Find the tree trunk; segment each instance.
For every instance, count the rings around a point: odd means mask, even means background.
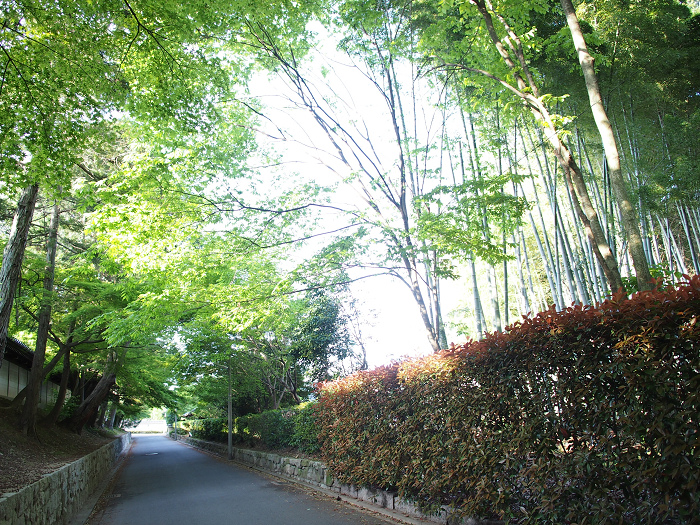
[[[611,183],[620,211],[624,228],[628,238],[629,247],[636,273],[639,290],[648,290],[654,287],[644,251],[644,247],[639,229],[639,217],[629,198],[625,181],[621,169],[619,152],[612,127],[604,107],[595,71],[593,57],[589,54],[585,40],[583,36],[573,4],[571,0],[560,0],[567,19],[584,77],[592,112],[602,141],[608,166]]]
[[[485,323],[482,322],[483,316],[483,309],[478,288],[477,275],[475,265],[474,258],[473,255],[470,259],[470,264],[472,277],[473,289],[474,306],[476,321],[476,327],[478,339],[479,340],[483,339],[483,334],[485,330]]]
[[[54,283],[55,264],[57,245],[57,240],[60,211],[58,201],[54,205],[49,231],[46,254],[46,264],[44,272],[43,297],[38,318],[37,340],[28,382],[29,387],[20,420],[21,431],[26,435],[30,428],[34,430],[42,381],[42,373],[44,366],[46,348],[51,317]]]
[[[81,434],[83,428],[88,421],[94,417],[103,401],[109,393],[116,381],[116,375],[113,373],[108,373],[106,370],[97,385],[85,400],[76,410],[74,414],[60,422],[65,426],[77,434]]]
[[[57,421],[64,404],[67,392],[68,381],[69,381],[71,371],[70,366],[70,350],[66,350],[64,358],[62,374],[57,399],[50,413],[46,415],[43,421],[43,424],[50,426],[54,425]]]
[[[109,402],[106,398],[105,401],[100,405],[99,412],[96,418],[95,423],[93,426],[97,428],[104,428],[105,418]]]
[[[407,265],[410,277],[409,287],[414,298],[419,308],[419,312],[423,321],[427,334],[428,340],[433,352],[440,352],[439,337],[435,326],[431,323],[423,296],[420,287],[417,276],[419,272],[413,267]]]
[[[107,423],[107,427],[109,430],[113,430],[114,428],[117,413],[118,405],[118,400],[113,400],[111,406],[109,415]]]
[[[692,230],[691,223],[688,216],[686,214],[684,208],[676,202],[676,207],[679,215],[680,221],[686,235],[687,242],[689,249],[691,261],[696,272],[700,269],[700,264],[698,259],[698,255],[695,248],[693,236],[691,232]]]
[[[0,269],[0,366],[1,368],[6,346],[7,334],[15,292],[20,276],[22,262],[38,193],[38,185],[35,184],[24,189],[19,200],[12,226],[9,239],[4,251],[2,265]]]

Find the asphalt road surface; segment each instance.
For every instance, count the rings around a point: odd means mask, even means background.
[[[397,523],[355,508],[346,503],[337,501],[326,495],[303,489],[273,477],[269,477],[206,454],[160,435],[134,436],[134,444],[113,482],[88,521],[88,525],[238,525],[323,525],[393,525]]]

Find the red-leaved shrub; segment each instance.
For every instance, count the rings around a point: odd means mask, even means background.
[[[468,516],[505,519],[521,523],[689,523],[700,513],[697,490],[700,477],[700,435],[698,431],[700,379],[700,276],[686,277],[688,282],[672,290],[638,293],[630,299],[620,295],[597,306],[574,306],[557,313],[554,308],[512,325],[505,331],[420,359],[409,360],[322,385],[316,414],[320,443],[327,463],[337,477],[348,483],[391,489],[429,509],[447,505]]]

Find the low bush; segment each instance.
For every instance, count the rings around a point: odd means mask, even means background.
[[[508,329],[425,358],[405,361],[323,385],[315,412],[322,455],[335,476],[348,483],[392,489],[430,510],[449,505],[463,515],[541,524],[658,523],[688,523],[696,521],[699,509],[700,437],[698,426],[700,407],[700,277],[687,277],[688,283],[671,290],[638,293],[630,299],[620,295],[595,307],[577,305],[559,313],[552,309],[512,325]]]

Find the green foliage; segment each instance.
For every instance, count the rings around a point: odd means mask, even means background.
[[[319,450],[317,423],[314,415],[315,403],[307,403],[299,406],[287,409],[270,410],[257,414],[251,414],[235,418],[233,424],[232,438],[234,443],[246,446],[262,445],[269,448],[278,449],[295,448],[303,452],[314,453]],[[188,423],[192,437],[211,441],[226,442],[228,434],[227,418],[213,418],[209,419],[192,420]]]
[[[508,258],[499,239],[503,236],[510,236],[521,223],[521,219],[528,206],[523,198],[504,193],[503,186],[510,183],[521,182],[521,178],[509,174],[501,177],[491,177],[477,181],[468,181],[458,185],[448,186],[439,186],[413,201],[415,206],[425,207],[425,211],[417,219],[417,235],[424,243],[425,249],[434,250],[451,257],[464,260],[474,256],[493,263]],[[493,218],[488,223],[489,232],[484,232],[484,216]],[[444,271],[445,277],[456,277]]]
[[[319,430],[316,418],[316,402],[309,402],[295,407],[292,412],[293,424],[293,432],[290,440],[289,445],[304,452],[313,453],[320,451],[320,445],[318,439],[318,434]]]
[[[266,411],[259,414],[252,414],[237,419],[237,427],[239,432],[248,433],[251,438],[251,442],[258,441],[269,448],[283,448],[289,446],[291,440],[293,435],[294,421],[291,411],[282,409]]]
[[[698,514],[700,477],[697,415],[700,410],[700,323],[700,276],[686,277],[689,282],[674,289],[613,298],[595,308],[575,306],[559,313],[552,309],[514,324],[505,331],[422,359],[406,361],[323,385],[316,413],[321,449],[330,468],[343,482],[392,489],[428,508],[451,507],[464,516],[512,520],[521,523],[691,523]]]
[[[212,418],[210,419],[205,419],[195,420],[188,422],[190,433],[194,438],[212,441],[224,442],[227,438],[227,418]]]
[[[168,410],[165,416],[165,420],[168,425],[173,425],[177,420],[177,415],[174,411]]]
[[[59,416],[59,421],[70,417],[75,411],[79,406],[81,402],[80,396],[73,396],[68,399],[62,407],[61,412]]]
[[[656,288],[659,290],[666,290],[672,288],[674,283],[683,281],[683,275],[679,272],[673,272],[659,265],[650,267],[650,272],[656,284]],[[623,277],[624,288],[627,294],[633,294],[639,292],[636,276]]]
[[[292,354],[306,370],[311,380],[318,381],[331,379],[334,374],[333,366],[335,361],[341,361],[350,355],[351,343],[347,327],[347,321],[344,317],[341,308],[340,299],[325,290],[311,290],[304,301],[304,308],[296,322],[296,326],[292,335]]]

